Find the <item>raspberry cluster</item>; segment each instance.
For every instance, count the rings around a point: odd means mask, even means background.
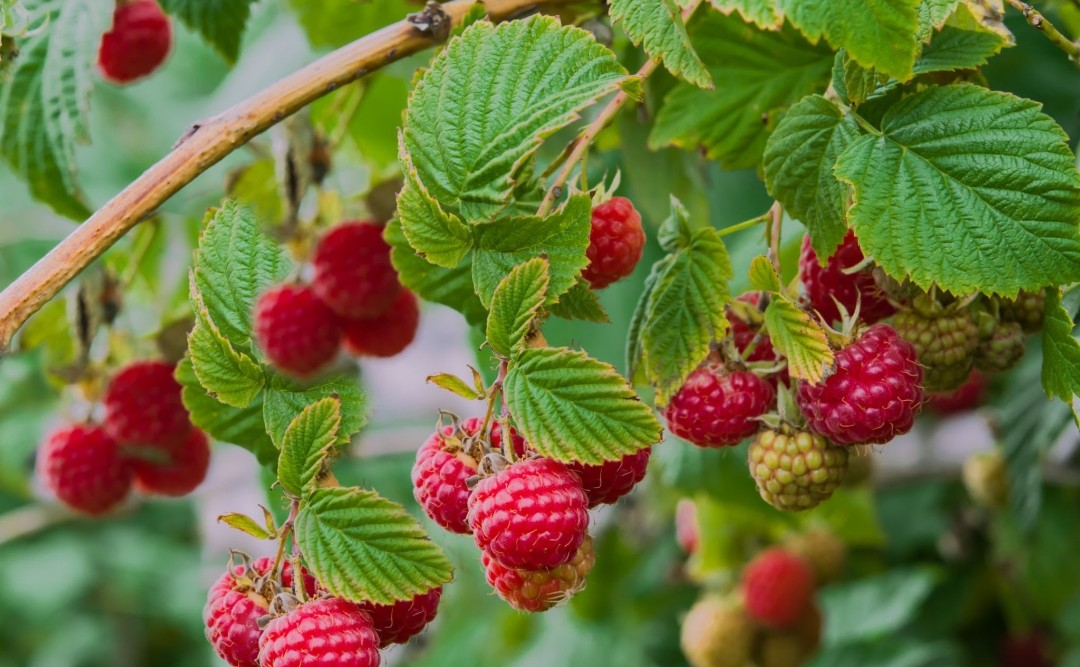
[[[192,424],[181,398],[181,387],[173,376],[174,367],[164,362],[147,360],[131,363],[113,377],[104,394],[105,419],[101,425],[86,423],[63,427],[48,436],[39,453],[38,471],[46,486],[62,501],[74,510],[93,516],[102,515],[123,502],[132,488],[148,495],[182,496],[191,492],[204,480],[209,466],[210,448],[207,436]]]
[[[130,0],[117,3],[113,16],[113,22],[110,30],[101,36],[98,57],[98,68],[105,79],[116,84],[127,84],[152,73],[160,67],[168,55],[172,42],[171,21],[155,0]]]
[[[419,322],[419,304],[414,294],[402,286],[390,259],[390,247],[383,238],[381,225],[373,221],[347,221],[336,226],[320,239],[312,259],[313,276],[311,284],[288,283],[275,286],[260,296],[255,306],[254,323],[255,337],[267,358],[282,371],[298,377],[311,376],[327,365],[342,348],[352,356],[390,357],[402,352],[414,339]]]

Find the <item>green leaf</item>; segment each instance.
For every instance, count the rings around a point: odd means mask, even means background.
[[[1009,44],[1000,34],[984,29],[966,8],[953,18],[938,32],[933,34],[931,43],[924,48],[914,67],[915,74],[979,68]]]
[[[336,398],[340,401],[341,422],[337,434],[337,445],[347,444],[351,438],[366,422],[366,399],[356,376],[341,376],[325,380],[316,385],[306,386],[286,377],[276,375],[271,377],[265,396],[263,416],[266,429],[277,446],[281,446],[288,426],[311,404],[329,397]]]
[[[402,19],[409,13],[417,10],[417,5],[403,0],[367,0],[360,2],[353,0],[289,0],[288,4],[297,17],[312,46],[319,47],[339,47],[353,41],[359,37]]]
[[[827,644],[838,644],[855,640],[884,637],[901,629],[914,620],[919,608],[933,590],[937,577],[926,569],[907,568],[893,570],[883,574],[863,578],[856,581],[833,584],[821,593],[823,616],[827,619],[823,639]]]
[[[168,13],[177,17],[188,27],[199,34],[231,64],[236,62],[239,53],[242,37],[250,14],[251,6],[256,0],[161,0],[161,6]]]
[[[783,22],[776,0],[709,0],[710,4],[721,13],[728,15],[737,11],[744,21],[754,24],[760,28],[768,30],[778,30]]]
[[[640,45],[652,59],[661,61],[672,74],[702,88],[713,89],[713,81],[690,42],[680,11],[674,0],[610,0],[609,13],[612,20],[620,24],[635,45]]]
[[[526,216],[506,218],[488,224],[475,226],[476,246],[473,263],[473,278],[476,291],[483,303],[489,304],[496,286],[515,266],[535,257],[544,256],[549,262],[550,283],[546,301],[553,304],[560,296],[574,285],[588,261],[586,255],[591,227],[591,205],[588,195],[580,193],[570,197],[563,207],[545,218]]]
[[[1047,290],[1042,336],[1043,344],[1042,385],[1049,397],[1057,397],[1068,403],[1080,395],[1080,340],[1074,332],[1075,326],[1067,310],[1062,307],[1060,291],[1056,288]]]
[[[1080,280],[1080,181],[1064,131],[1040,110],[1037,103],[972,85],[965,84],[928,88],[901,101],[884,115],[880,135],[862,136],[841,154],[834,170],[838,178],[854,186],[854,204],[848,215],[864,252],[893,277],[907,277],[926,290],[934,284],[957,295],[979,291],[1013,297],[1021,288],[1030,290]]]
[[[283,437],[277,472],[278,480],[286,492],[297,498],[306,498],[314,490],[325,461],[332,453],[337,442],[342,419],[340,400],[336,397],[327,397],[307,406],[290,424]]]
[[[494,290],[486,330],[488,342],[496,353],[506,358],[515,357],[525,346],[527,336],[540,309],[544,304],[550,280],[547,259],[535,258],[513,268]]]
[[[212,397],[224,404],[239,408],[247,407],[263,389],[265,380],[262,367],[247,355],[236,350],[214,323],[194,286],[194,275],[192,275],[191,299],[196,318],[195,325],[188,337],[188,347],[193,369],[200,383]]]
[[[26,11],[26,26],[33,28],[17,42],[20,54],[7,65],[0,86],[0,154],[14,172],[26,181],[34,198],[51,206],[58,214],[77,219],[88,217],[89,210],[77,179],[75,145],[89,142],[88,112],[90,91],[96,79],[93,65],[101,35],[109,28],[113,4],[94,0],[27,0],[23,5]]]
[[[727,17],[717,13],[709,13],[693,23],[690,31],[694,46],[707,66],[714,80],[721,83],[715,91],[705,91],[686,83],[679,84],[665,98],[648,142],[655,149],[670,144],[689,149],[705,148],[708,157],[719,160],[724,167],[730,169],[753,167],[760,161],[770,127],[764,120],[772,113],[797,101],[807,94],[824,90],[829,82],[833,53],[823,46],[813,46],[788,25],[775,32],[763,32],[752,28],[735,16]]]
[[[591,358],[583,352],[562,348],[528,348],[511,367],[504,384],[505,397],[518,428],[526,439],[541,455],[563,461],[577,461],[594,464],[615,460],[658,442],[661,436],[660,426],[649,407],[641,402],[627,382],[610,365]]]
[[[825,378],[833,366],[834,356],[821,325],[806,312],[785,298],[774,298],[768,305],[764,313],[765,326],[774,346],[787,358],[790,375],[794,378],[806,380],[815,385]]]
[[[426,381],[468,400],[478,400],[482,395],[462,379],[454,375],[446,373],[440,373],[426,377]]]
[[[845,48],[854,60],[864,66],[905,81],[913,77],[913,66],[918,52],[919,0],[877,0],[871,3],[864,0],[832,0],[826,3],[797,0],[780,0],[780,5],[786,18],[814,43],[823,36],[835,48]]]
[[[251,518],[243,514],[237,513],[228,513],[218,517],[218,521],[243,532],[257,539],[263,540],[271,538],[270,533]]]
[[[413,89],[404,123],[404,142],[421,182],[446,211],[460,216],[468,222],[484,222],[507,207],[521,171],[546,137],[577,119],[580,110],[624,86],[636,92],[639,86],[616,61],[613,54],[584,30],[560,25],[554,17],[539,15],[494,26],[485,20],[473,24],[438,55]]]
[[[656,238],[662,249],[669,253],[673,253],[688,247],[693,243],[693,229],[690,223],[689,213],[685,207],[674,195],[669,195],[669,201],[670,211],[668,216],[661,224]]]
[[[833,84],[841,98],[853,107],[858,107],[870,99],[881,94],[882,88],[889,82],[889,77],[871,68],[866,68],[853,61],[844,48],[837,52],[833,73]]]
[[[485,321],[487,311],[474,291],[472,274],[473,270],[472,259],[468,259],[454,269],[439,267],[418,256],[408,242],[398,220],[394,219],[386,227],[384,236],[391,247],[391,260],[403,285],[416,293],[425,300],[446,305],[462,313],[470,324],[478,324]]]
[[[470,228],[456,215],[447,213],[420,182],[408,154],[402,145],[400,153],[406,183],[397,198],[397,217],[410,246],[428,261],[439,266],[451,269],[457,266],[472,248],[473,240]]]
[[[919,26],[918,35],[921,41],[928,41],[933,31],[941,29],[945,22],[959,4],[961,0],[923,0],[919,7]]]
[[[549,306],[548,310],[551,315],[566,319],[575,319],[599,323],[605,323],[610,321],[598,295],[583,278],[579,277],[571,288],[561,296],[558,302]]]
[[[671,262],[671,257],[665,257],[654,264],[645,280],[642,293],[634,310],[628,330],[625,352],[625,362],[628,376],[632,383],[647,382],[641,372],[642,349],[642,336],[649,313],[649,306],[652,301],[656,286],[661,276],[667,269]]]
[[[832,172],[839,155],[861,135],[858,126],[850,116],[844,115],[836,104],[818,95],[810,95],[789,109],[770,138],[764,153],[764,169],[766,185],[770,195],[777,199],[789,213],[803,222],[808,228],[813,246],[819,257],[829,258],[842,241],[847,232],[846,214],[848,187],[840,183]]]
[[[305,500],[295,524],[297,541],[312,573],[330,594],[352,600],[386,604],[409,599],[450,581],[453,574],[452,566],[439,546],[429,540],[420,524],[399,505],[379,496],[376,492],[354,488],[319,488]]]
[[[752,259],[748,275],[751,287],[756,290],[771,292],[780,292],[782,289],[779,276],[774,265],[769,260],[766,256],[760,255]]]

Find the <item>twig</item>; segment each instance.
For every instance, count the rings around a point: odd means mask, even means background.
[[[1022,13],[1029,24],[1046,35],[1053,44],[1067,54],[1075,64],[1080,65],[1080,44],[1070,39],[1059,30],[1042,14],[1031,5],[1021,0],[1007,0],[1008,3]]]
[[[192,126],[168,154],[94,214],[0,294],[0,355],[7,351],[17,330],[81,271],[132,228],[199,175],[262,132],[317,99],[388,64],[445,41],[451,24],[459,26],[474,0],[453,0],[370,34],[326,56],[224,112]],[[485,0],[486,9],[493,20],[504,20],[540,4],[557,4],[566,0]]]
[[[779,201],[775,201],[769,210],[767,214],[770,218],[769,237],[770,241],[769,245],[768,258],[773,265],[778,276],[782,275],[781,271],[779,255],[782,221],[782,207]]]
[[[57,506],[42,504],[30,504],[10,511],[0,516],[0,545],[31,535],[57,524],[65,522],[75,518],[74,514]]]

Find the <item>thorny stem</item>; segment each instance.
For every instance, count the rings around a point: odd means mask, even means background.
[[[1009,4],[1022,13],[1029,24],[1046,35],[1047,39],[1066,54],[1074,63],[1080,66],[1080,43],[1069,39],[1041,13],[1028,3],[1021,0],[1006,0]]]
[[[781,270],[779,256],[779,249],[781,236],[782,218],[782,205],[777,200],[769,210],[767,214],[770,218],[769,238],[770,238],[768,257],[777,273],[778,276],[782,275]]]

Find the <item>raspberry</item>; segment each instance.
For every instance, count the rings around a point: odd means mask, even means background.
[[[962,468],[962,479],[969,494],[978,505],[992,509],[1000,509],[1009,502],[1010,484],[1006,461],[1000,450],[975,453],[966,459]]]
[[[415,295],[409,290],[401,289],[395,299],[384,312],[369,318],[344,320],[343,325],[344,334],[342,343],[347,352],[355,356],[391,357],[403,351],[414,339],[419,321],[419,308]]]
[[[569,469],[578,475],[588,499],[590,509],[601,504],[612,504],[632,490],[645,476],[652,448],[646,448],[615,461],[608,461],[599,465],[589,465],[578,463],[568,464]]]
[[[209,466],[210,449],[207,437],[201,430],[192,429],[187,438],[176,445],[164,446],[151,446],[158,453],[158,458],[151,460],[133,457],[131,464],[134,471],[134,485],[137,490],[145,494],[158,494],[170,496],[181,496],[189,494],[203,482]]]
[[[482,552],[482,563],[485,569],[485,576],[488,583],[504,601],[517,610],[536,613],[545,611],[572,597],[585,587],[587,576],[595,564],[595,554],[590,536],[586,535],[581,545],[570,562],[551,569],[530,571],[506,567],[486,552]]]
[[[748,614],[755,620],[769,627],[784,628],[793,626],[811,607],[815,583],[812,569],[803,559],[781,548],[769,548],[757,555],[746,567],[743,574],[744,598]]]
[[[910,342],[915,349],[918,361],[924,367],[923,382],[925,389],[932,392],[951,391],[965,382],[972,368],[976,349],[980,342],[978,326],[966,311],[943,311],[938,307],[918,305],[913,308],[902,309],[894,319],[894,326],[901,337]]]
[[[349,221],[336,226],[323,237],[316,248],[312,262],[314,268],[313,289],[328,307],[342,317],[352,319],[376,317],[389,308],[402,288],[390,259],[390,248],[382,236],[383,228],[373,221]]]
[[[733,340],[739,352],[744,352],[753,341],[761,329],[761,324],[754,324],[742,319],[732,307],[728,306],[726,310],[726,314],[729,321]],[[767,333],[758,342],[751,353],[744,360],[748,362],[761,361],[775,361],[778,357]],[[758,290],[740,295],[737,300],[756,307],[760,305],[763,293]]]
[[[927,400],[929,406],[938,412],[945,415],[969,411],[974,409],[981,405],[985,396],[988,383],[986,376],[977,370],[973,370],[966,381],[961,386],[950,392],[941,392],[929,394]]]
[[[822,436],[806,431],[788,434],[769,429],[759,433],[751,443],[748,453],[750,472],[756,483],[760,495],[768,503],[781,510],[800,511],[814,507],[830,497],[836,488],[843,482],[848,466],[848,453],[846,449],[832,445]]]
[[[131,466],[123,456],[117,443],[99,425],[77,424],[60,428],[49,435],[38,453],[38,473],[48,488],[57,498],[76,511],[93,516],[102,515],[122,502],[130,492],[132,477]]]
[[[439,586],[425,593],[417,595],[411,599],[397,602],[387,605],[368,603],[361,604],[360,608],[369,614],[380,641],[380,648],[384,648],[392,644],[402,644],[421,632],[436,616],[443,588]]]
[[[989,338],[981,342],[976,350],[974,364],[977,369],[989,373],[1004,372],[1014,367],[1024,355],[1025,347],[1025,335],[1020,323],[1004,321],[998,324]]]
[[[548,459],[528,459],[510,465],[501,471],[479,481],[468,498],[469,521],[478,547],[507,567],[534,570],[553,568],[571,561],[583,541],[588,523],[587,498],[577,477],[564,464]]]
[[[267,291],[260,297],[256,306],[254,328],[257,341],[269,360],[283,371],[302,377],[310,375],[321,368],[335,357],[341,340],[341,323],[338,317],[322,303],[311,288],[295,284],[282,284]]]
[[[816,649],[820,641],[821,615],[815,606],[811,606],[791,630],[770,630],[765,633],[757,647],[755,664],[761,667],[801,667]]]
[[[696,551],[699,545],[699,538],[696,506],[693,500],[688,498],[683,498],[678,501],[676,508],[675,519],[676,539],[680,546],[686,554],[691,555]]]
[[[303,603],[294,610],[268,622],[259,641],[259,660],[261,667],[377,667],[380,663],[379,640],[370,617],[354,603],[340,598],[322,598]]]
[[[448,531],[464,534],[472,533],[467,518],[469,491],[466,481],[477,473],[477,462],[466,448],[465,438],[475,435],[481,424],[481,419],[471,418],[464,421],[456,432],[453,426],[444,426],[441,433],[433,433],[418,451],[411,473],[415,498],[430,518]]]
[[[249,571],[242,565],[224,573],[209,590],[208,597],[203,613],[206,637],[220,657],[235,667],[260,667],[258,660],[258,643],[261,632],[256,621],[268,612],[269,604],[268,596],[272,595],[273,587],[259,578],[266,577],[274,561],[269,558],[260,558],[252,563]],[[282,585],[290,589],[293,584],[291,564],[285,562],[282,569]],[[317,588],[313,577],[305,572],[305,587],[312,596]]]
[[[756,418],[768,411],[775,400],[775,391],[769,383],[751,372],[743,371],[729,372],[721,368],[705,366],[694,371],[672,399],[664,412],[668,428],[675,435],[701,447],[719,447],[735,445],[758,430],[760,423]]]
[[[814,572],[816,584],[820,586],[838,580],[842,574],[846,564],[847,550],[845,544],[831,531],[820,528],[813,528],[805,532],[791,535],[784,542],[785,548],[792,553],[803,558]]]
[[[181,399],[181,387],[174,377],[174,366],[160,361],[139,361],[128,365],[113,377],[106,390],[103,401],[106,411],[104,427],[111,437],[120,443],[143,445],[174,445],[184,441],[193,429],[188,413]]]
[[[883,444],[911,429],[922,404],[922,374],[913,347],[898,336],[896,331],[884,324],[877,324],[866,330],[859,338],[836,353],[835,372],[817,385],[799,381],[796,397],[799,407],[809,420],[810,428],[839,445],[862,444]]]
[[[684,654],[692,667],[744,667],[749,663],[756,633],[750,618],[742,607],[713,597],[705,597],[692,606],[682,623],[680,643]]]
[[[1028,334],[1036,333],[1041,330],[1043,322],[1045,306],[1045,291],[1040,290],[1032,292],[1021,291],[1015,299],[1000,299],[1000,316],[1003,321],[1018,322],[1022,327],[1024,332]]]
[[[135,0],[128,2],[119,2],[114,12],[112,28],[101,37],[97,64],[102,76],[112,83],[125,84],[152,73],[164,62],[170,50],[172,41],[171,21],[154,0]]]
[[[1054,663],[1051,656],[1051,647],[1047,636],[1039,630],[1030,630],[1024,634],[1012,635],[1002,640],[999,650],[1000,664],[1004,667],[1051,667]]]
[[[865,259],[853,231],[849,231],[840,245],[824,267],[819,263],[818,257],[811,244],[809,235],[804,236],[799,263],[800,276],[811,306],[818,311],[827,322],[834,322],[840,319],[840,312],[833,298],[842,304],[849,314],[854,314],[855,306],[859,304],[859,317],[865,323],[872,324],[893,314],[896,310],[889,302],[886,294],[877,286],[872,269],[864,269],[848,276],[843,270],[857,266]]]
[[[593,208],[591,221],[590,242],[586,252],[589,262],[581,276],[590,283],[593,289],[601,289],[632,274],[642,255],[645,239],[640,215],[629,200],[621,197],[616,197]]]

